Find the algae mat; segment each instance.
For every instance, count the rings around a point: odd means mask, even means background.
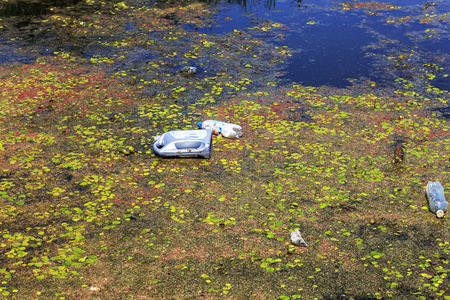
[[[63,84],[67,74],[55,71],[55,61],[16,70],[21,76],[8,77],[9,83],[24,92],[3,91],[5,102],[2,116],[1,207],[2,295],[19,299],[87,299],[136,298],[140,299],[235,298],[380,298],[395,296],[425,298],[446,296],[448,287],[447,272],[449,244],[448,218],[437,219],[428,210],[424,192],[427,180],[439,180],[449,189],[448,122],[426,106],[443,106],[440,101],[401,91],[385,91],[363,85],[343,90],[297,86],[271,87],[252,93],[244,92],[222,104],[198,110],[198,115],[183,115],[181,106],[162,107],[133,100],[133,91],[103,90],[102,85],[115,86],[114,79],[108,79],[101,73],[92,72],[69,82],[73,89],[52,88],[71,100],[70,93],[82,94],[100,85],[97,101],[86,95],[86,101],[23,105],[26,93],[40,93],[33,88],[47,75],[55,78],[54,85]],[[151,152],[152,136],[170,119],[183,120],[181,128],[192,128],[200,118],[218,118],[243,125],[245,135],[240,139],[232,140],[214,136],[212,159],[166,159],[157,157]],[[289,233],[298,228],[310,247],[296,247],[290,244]],[[402,142],[404,150],[401,162],[393,160],[396,143]]]
[[[448,218],[438,219],[428,210],[424,192],[427,181],[438,180],[449,189],[449,127],[443,111],[449,98],[448,92],[430,88],[419,92],[409,88],[382,89],[373,82],[357,82],[348,89],[319,88],[296,85],[281,86],[264,74],[261,58],[272,57],[266,64],[275,64],[289,54],[287,49],[270,47],[240,31],[221,37],[187,33],[160,16],[168,13],[183,14],[175,8],[131,11],[123,2],[110,8],[122,17],[133,13],[149,19],[144,29],[155,33],[166,30],[173,34],[161,35],[161,41],[174,48],[169,52],[158,49],[173,68],[177,64],[169,59],[182,54],[184,65],[197,58],[205,67],[228,61],[227,68],[195,77],[170,74],[165,60],[150,59],[139,72],[124,62],[120,70],[114,69],[130,51],[146,44],[137,35],[129,35],[126,40],[111,42],[109,56],[83,58],[63,51],[39,58],[32,64],[7,64],[0,69],[1,120],[0,165],[1,279],[0,294],[7,299],[249,299],[380,299],[392,297],[408,299],[449,298],[447,272],[450,248]],[[163,159],[152,154],[153,136],[169,129],[189,129],[207,117],[241,124],[245,135],[237,141],[214,136],[212,159]],[[99,14],[90,27],[59,16],[49,16],[47,24],[71,24],[74,34],[93,35],[110,32]],[[309,247],[298,247],[290,244],[289,233],[298,228]],[[189,8],[197,17],[207,13],[202,5]],[[187,35],[194,42],[186,49],[179,43]],[[188,14],[195,22],[203,20]]]

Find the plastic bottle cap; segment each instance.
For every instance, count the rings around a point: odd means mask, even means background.
[[[201,128],[202,126],[202,121],[198,122],[198,127]]]
[[[444,211],[443,210],[439,210],[436,212],[436,216],[439,218],[445,217],[444,216]]]

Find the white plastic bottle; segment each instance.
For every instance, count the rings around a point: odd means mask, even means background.
[[[240,138],[242,135],[242,127],[238,125],[230,123],[223,122],[215,120],[206,120],[202,122],[198,122],[198,127],[200,128],[207,129],[211,129],[214,134],[220,134],[225,137],[228,138]]]
[[[426,194],[429,202],[430,210],[434,213],[435,213],[438,218],[443,218],[444,214],[447,209],[447,202],[445,198],[444,191],[443,187],[439,181],[433,182],[429,181],[427,185],[426,190]]]

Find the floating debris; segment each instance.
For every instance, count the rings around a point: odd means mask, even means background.
[[[239,138],[242,134],[242,128],[240,125],[224,122],[213,120],[206,120],[202,122],[198,122],[198,127],[200,128],[207,129],[211,129],[214,134],[220,134],[225,137],[228,138]]]
[[[439,181],[433,182],[429,181],[427,185],[426,190],[426,194],[429,202],[430,210],[434,213],[435,213],[438,218],[443,218],[445,213],[447,209],[447,202],[445,198],[443,187]]]
[[[394,153],[394,157],[392,161],[393,164],[401,164],[403,163],[405,158],[403,141],[397,141],[396,145],[396,149]]]
[[[187,66],[183,68],[182,67],[181,72],[188,75],[192,75],[196,74],[197,70],[197,68],[195,67]]]
[[[291,237],[291,243],[294,245],[308,247],[308,245],[303,239],[300,232],[296,228],[296,230],[290,233]]]
[[[211,129],[201,129],[199,130],[177,130],[169,131],[161,135],[157,135],[154,139],[155,139],[153,146],[154,151],[159,155],[164,157],[187,156],[193,156],[202,157],[207,159],[211,158],[212,146],[212,133]]]

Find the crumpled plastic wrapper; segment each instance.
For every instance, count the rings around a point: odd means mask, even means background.
[[[291,239],[291,243],[294,245],[308,247],[308,245],[303,239],[299,230],[296,230],[290,233]]]

